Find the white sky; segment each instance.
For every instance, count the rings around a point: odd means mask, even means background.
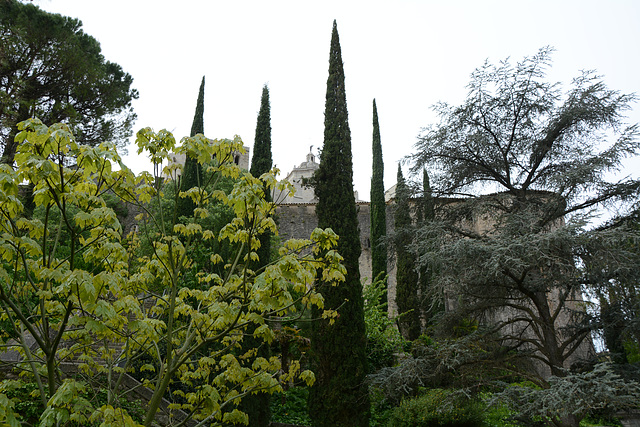
[[[252,147],[262,87],[266,82],[270,90],[273,159],[283,176],[304,160],[312,144],[315,152],[323,143],[324,106],[332,21],[337,20],[345,71],[348,108],[354,158],[354,185],[361,199],[369,200],[372,134],[372,99],[377,102],[385,168],[385,189],[396,182],[397,161],[410,154],[421,128],[437,120],[429,107],[440,100],[456,105],[463,102],[470,73],[487,59],[494,63],[509,56],[514,62],[548,44],[557,48],[548,80],[568,83],[582,69],[596,69],[609,87],[625,93],[640,92],[640,2],[633,0],[583,0],[353,1],[289,1],[199,0],[167,1],[117,0],[103,1],[77,0],[34,0],[42,9],[82,19],[84,31],[100,41],[104,56],[131,74],[141,97],[133,104],[138,117],[134,131],[146,126],[173,131],[178,140],[190,132],[200,81],[205,74],[205,134],[212,139],[240,135],[246,145]],[[135,172],[151,169],[147,161],[138,157],[132,144],[126,162]],[[640,122],[640,104],[628,112],[628,122]],[[640,162],[630,163],[624,173],[639,176]]]

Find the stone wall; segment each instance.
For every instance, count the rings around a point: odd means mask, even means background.
[[[280,237],[282,242],[292,238],[302,239],[310,237],[311,233],[318,225],[314,203],[279,204],[277,211],[277,218]],[[364,284],[371,282],[372,269],[371,246],[370,206],[369,202],[358,202],[356,207],[359,225],[361,247],[362,251],[359,260],[360,273],[361,279]],[[391,259],[388,264],[389,277],[388,282],[388,296],[390,311],[395,312],[395,267]],[[387,235],[393,231],[393,208],[392,204],[387,204]]]
[[[300,239],[309,238],[312,232],[318,225],[318,221],[315,212],[315,204],[310,203],[304,204],[298,203],[296,204],[287,204],[279,205],[277,211],[277,218],[280,235],[282,242],[292,238]],[[359,260],[360,272],[361,278],[370,280],[372,267],[371,262],[370,219],[370,208],[369,203],[357,203],[357,211],[362,251]]]
[[[315,204],[311,203],[304,204],[287,204],[278,206],[278,224],[282,241],[292,238],[308,238],[313,230],[317,225],[317,218],[315,214]],[[370,223],[370,204],[366,202],[357,202],[357,210],[362,251],[359,261],[362,284],[370,283],[372,271]],[[393,315],[397,314],[397,307],[395,303],[396,285],[396,273],[395,260],[390,250],[387,268],[388,273],[387,286],[388,307],[389,313]],[[477,233],[490,232],[495,223],[491,215],[485,212],[477,212],[472,214],[465,223],[467,227]],[[571,310],[579,310],[583,303],[581,295],[577,294],[573,298],[566,302],[568,309],[561,312],[558,320],[560,324],[571,324],[570,316]],[[569,361],[569,364],[591,357],[595,352],[592,341],[587,338]],[[394,219],[395,205],[388,201],[386,210],[387,236],[393,235],[394,227]],[[492,314],[493,321],[504,321],[522,314],[506,308]],[[446,304],[452,310],[457,300],[454,295],[449,295]],[[545,376],[551,375],[547,368],[541,364],[537,364],[537,369]],[[557,305],[557,294],[553,291],[549,296],[549,301],[552,306]],[[457,203],[456,199],[441,199],[438,203],[443,204]],[[526,323],[512,325],[517,329],[525,329]],[[562,224],[561,220],[558,225]]]

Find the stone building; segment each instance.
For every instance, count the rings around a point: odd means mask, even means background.
[[[288,174],[285,179],[293,184],[296,193],[292,195],[273,194],[273,200],[278,204],[277,215],[280,236],[282,241],[294,238],[308,238],[319,223],[315,211],[317,199],[312,188],[305,183],[311,178],[319,166],[315,155],[310,151],[306,156],[306,161],[295,167]],[[361,245],[362,250],[359,261],[361,279],[366,283],[371,281],[372,271],[370,221],[370,203],[359,200],[357,191],[354,191],[356,203]],[[395,309],[395,270],[391,261],[388,266],[389,276],[388,282],[389,296],[389,307]],[[387,191],[387,220],[388,234],[393,230],[393,212],[390,198],[395,194],[395,185],[392,192]]]
[[[296,191],[292,194],[284,194],[276,193],[272,194],[272,199],[279,204],[295,204],[316,203],[317,199],[314,193],[314,189],[306,184],[306,180],[312,177],[315,172],[319,167],[319,163],[316,162],[316,156],[310,151],[306,156],[306,161],[295,167],[288,174],[284,179],[291,183]]]
[[[312,151],[312,145],[309,152],[306,156],[306,161],[301,163],[298,167],[294,166],[291,172],[288,173],[285,180],[290,182],[296,191],[292,194],[272,193],[272,199],[278,204],[314,204],[318,202],[313,189],[308,183],[308,181],[319,167],[319,163],[316,161],[316,157]],[[358,192],[354,190],[355,199],[357,203],[364,203],[358,199]]]

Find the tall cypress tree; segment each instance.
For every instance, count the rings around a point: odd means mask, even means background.
[[[428,173],[425,168],[423,171],[423,195],[424,217],[424,221],[432,221],[435,217],[435,201],[433,197],[432,190],[430,184],[430,179]]]
[[[444,302],[440,297],[436,296],[431,288],[434,275],[433,267],[426,265],[420,268],[419,273],[419,288],[420,296],[418,303],[420,309],[419,313],[424,319],[427,327],[433,324],[434,317],[444,310]],[[425,168],[423,171],[423,194],[420,203],[420,215],[417,221],[418,227],[422,227],[435,218],[435,201],[433,197],[429,176]]]
[[[411,241],[413,234],[409,202],[409,190],[404,179],[400,165],[398,166],[396,192],[395,229],[396,267],[396,303],[399,315],[399,330],[406,339],[413,340],[418,338],[421,330],[418,299],[418,286],[419,276],[415,269],[415,259],[407,247]]]
[[[353,185],[351,141],[346,100],[343,65],[336,22],[334,21],[332,34],[326,97],[324,141],[320,165],[317,171],[315,192],[318,202],[316,209],[319,227],[330,227],[339,235],[338,250],[343,257],[347,272],[345,281],[334,287],[325,284],[322,290],[326,308],[338,309],[339,317],[332,326],[325,320],[316,320],[313,324],[312,348],[314,356],[315,385],[311,388],[310,403],[310,415],[314,426],[340,426],[347,427],[368,426],[370,405],[364,378],[367,372],[366,341],[362,293],[358,261],[361,250]]]
[[[199,186],[203,178],[201,166],[196,159],[192,158],[187,155],[185,161],[184,167],[180,182],[180,191],[186,191],[194,187]],[[190,136],[204,133],[204,97],[205,77],[203,76],[199,91],[194,118],[191,129]],[[189,217],[193,216],[195,205],[190,198],[178,199],[177,215]]]
[[[269,89],[265,84],[262,91],[260,110],[258,114],[250,173],[256,178],[272,169],[271,133],[270,116]],[[253,427],[269,427],[271,415],[270,406],[270,394],[266,393],[252,394],[242,399],[240,409],[249,416],[249,424]],[[270,355],[269,345],[253,337],[255,325],[247,331],[243,340],[243,351],[258,347],[256,356],[268,359]],[[271,233],[260,235],[261,246],[257,251],[259,259],[251,268],[258,269],[268,265],[270,261],[270,243]],[[265,186],[265,196],[267,200],[271,200],[271,195]]]
[[[250,172],[254,177],[258,177],[272,169],[271,127],[270,120],[270,110],[269,91],[268,86],[264,84],[261,97],[261,104],[257,119],[254,144],[254,152],[250,168]],[[259,263],[261,267],[269,263],[271,234],[263,234],[260,239],[261,243],[261,248],[257,251],[260,261]],[[265,196],[267,200],[271,201],[271,194],[265,186]]]
[[[270,111],[269,90],[267,85],[264,85],[262,90],[261,105],[258,114],[253,151],[254,151],[250,171],[253,176],[258,177],[262,174],[268,172],[272,166],[271,128],[270,121]]]
[[[383,239],[386,234],[386,206],[384,192],[384,168],[376,102],[374,98],[373,103],[373,136],[372,151],[373,157],[371,187],[370,193],[371,201],[370,209],[371,221],[372,266],[372,279],[375,279],[381,273],[387,272],[387,251]],[[386,300],[386,294],[383,299]]]

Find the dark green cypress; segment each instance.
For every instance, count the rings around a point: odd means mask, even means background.
[[[253,151],[254,151],[250,169],[250,173],[255,177],[259,177],[263,174],[271,170],[272,166],[271,126],[270,121],[270,112],[269,89],[265,84],[262,91],[260,110],[258,114]],[[261,248],[257,251],[260,261],[259,265],[264,266],[268,264],[271,249],[270,244],[271,234],[263,234],[260,239],[261,243]],[[271,194],[265,186],[265,196],[268,201],[271,201]]]
[[[423,171],[423,195],[424,217],[424,221],[432,221],[435,217],[435,201],[433,197],[432,190],[430,185],[430,181],[428,173],[425,168]]]
[[[361,250],[353,185],[351,141],[346,100],[343,65],[336,22],[334,21],[332,34],[326,97],[324,141],[320,165],[317,171],[315,192],[318,202],[316,209],[319,227],[324,228],[330,227],[339,235],[338,250],[343,257],[347,272],[345,281],[334,287],[321,283],[326,308],[338,309],[339,317],[333,325],[324,320],[313,321],[312,345],[316,383],[311,389],[310,400],[310,415],[314,426],[349,427],[368,426],[370,406],[365,378],[367,371],[366,342],[362,292],[358,261]]]
[[[271,125],[270,124],[270,111],[269,90],[267,85],[264,85],[262,90],[261,103],[258,115],[254,142],[252,162],[250,172],[254,177],[258,177],[264,173],[268,172],[272,167]]]
[[[376,102],[374,98],[373,103],[373,134],[372,153],[373,157],[372,168],[371,188],[370,192],[371,202],[370,208],[371,222],[372,280],[376,279],[381,273],[384,274],[387,270],[387,252],[384,240],[386,233],[386,206],[384,192],[384,168]],[[384,295],[384,301],[386,301],[386,295]]]
[[[409,190],[404,179],[400,165],[398,165],[396,192],[395,227],[396,269],[396,304],[400,317],[398,322],[400,331],[406,339],[413,340],[418,338],[421,330],[417,289],[419,277],[415,267],[415,258],[408,249],[413,235],[413,230],[409,202]]]
[[[194,136],[198,134],[204,134],[204,96],[205,80],[205,76],[203,76],[201,83],[197,100],[196,110],[194,115],[194,119],[192,125],[190,136]]]
[[[270,117],[269,88],[265,85],[262,91],[261,104],[257,119],[252,161],[250,171],[253,176],[258,177],[272,169],[271,130]],[[239,408],[249,416],[249,425],[253,427],[269,427],[271,415],[270,406],[270,394],[266,393],[253,394],[243,398]],[[269,345],[252,336],[256,326],[250,326],[247,331],[243,340],[243,351],[258,347],[257,357],[269,358],[271,354]],[[270,245],[271,233],[260,235],[261,247],[256,251],[260,259],[251,268],[259,269],[269,264],[270,260]],[[265,197],[271,201],[271,196],[265,187]]]
[[[424,320],[427,327],[432,326],[435,316],[444,310],[444,302],[431,288],[434,274],[432,266],[427,265],[420,267],[419,289],[421,298],[417,301],[420,308],[420,314]],[[420,204],[420,217],[417,222],[418,227],[422,227],[435,218],[435,201],[433,197],[428,174],[425,168],[423,171],[423,195]]]
[[[180,182],[180,187],[181,191],[186,191],[194,187],[199,186],[203,178],[201,166],[196,159],[192,158],[187,155],[185,161],[184,167]],[[204,97],[205,77],[203,76],[197,100],[196,108],[191,130],[190,136],[194,136],[197,134],[204,134]],[[177,210],[178,216],[192,217],[196,205],[188,198],[178,199],[178,205]]]

